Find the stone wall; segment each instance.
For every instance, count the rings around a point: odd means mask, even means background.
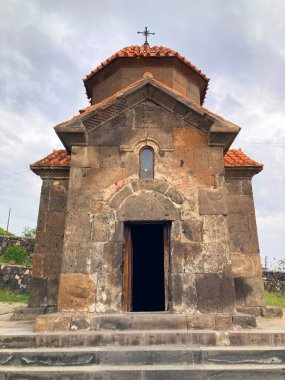
[[[14,244],[18,245],[26,249],[28,253],[28,258],[32,260],[35,244],[35,239],[33,238],[29,238],[10,236],[4,236],[0,235],[0,257],[2,256],[6,248],[7,247]]]
[[[285,292],[285,272],[264,271],[263,271],[263,275],[264,285],[265,290],[275,292],[281,291]]]
[[[32,267],[30,266],[14,265],[4,264],[0,264],[0,283],[1,287],[6,287],[17,293],[29,293],[30,284]]]
[[[208,135],[199,128],[197,115],[191,112],[191,122],[184,122],[174,114],[153,102],[145,101],[122,115],[105,123],[103,127],[93,128],[94,117],[88,121],[91,131],[88,135],[88,147],[73,146],[72,150],[63,254],[59,291],[59,311],[122,312],[126,303],[123,291],[124,277],[124,232],[125,222],[152,222],[162,221],[171,223],[169,266],[169,294],[170,304],[168,310],[175,312],[192,312],[197,309],[203,313],[214,312],[227,313],[232,311],[235,305],[234,284],[231,271],[227,217],[227,195],[223,180],[224,174],[223,147],[208,147]],[[146,145],[151,147],[155,153],[155,174],[152,180],[139,180],[139,152]]]

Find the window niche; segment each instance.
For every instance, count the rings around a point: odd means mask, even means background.
[[[140,178],[143,179],[153,179],[154,177],[154,152],[152,148],[148,146],[141,148],[140,155]]]

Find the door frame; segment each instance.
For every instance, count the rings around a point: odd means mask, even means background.
[[[170,259],[170,234],[171,222],[152,222],[124,222],[124,236],[125,240],[124,251],[124,262],[123,269],[124,267],[123,280],[123,312],[132,312],[132,302],[133,280],[133,248],[132,241],[131,226],[135,224],[163,224],[163,239],[164,261],[164,282],[165,304],[165,311],[169,311],[169,275],[170,275],[169,271],[170,267],[169,263]]]

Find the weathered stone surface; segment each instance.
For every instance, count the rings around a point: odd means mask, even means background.
[[[218,330],[227,330],[232,329],[233,325],[232,319],[231,315],[226,314],[224,315],[222,314],[218,315],[219,314],[215,315],[215,329]]]
[[[189,219],[191,220],[186,220],[182,222],[182,231],[184,235],[188,240],[196,242],[201,242],[203,238],[203,221],[201,221],[194,219]]]
[[[221,190],[211,189],[199,189],[199,211],[200,215],[226,215],[228,214],[228,210],[227,197],[225,192]]]
[[[198,310],[203,313],[212,312],[229,312],[233,310],[234,306],[234,291],[232,278],[226,275],[222,275],[213,273],[212,274],[208,273],[209,274],[202,274],[196,275],[197,296],[198,302]]]
[[[234,277],[260,277],[262,273],[261,265],[260,260],[260,256],[258,255],[246,254],[240,254],[234,253],[231,255],[232,265]]]
[[[214,242],[214,243],[227,241],[229,239],[227,218],[224,216],[219,215],[215,216],[214,215],[210,215],[208,216],[204,216],[203,235],[203,241],[206,243],[210,242]]]
[[[120,205],[124,200],[126,198],[133,193],[132,192],[131,187],[127,186],[125,187],[113,196],[110,202],[111,207],[116,208],[118,208]]]
[[[36,318],[35,325],[35,331],[38,332],[62,331],[68,331],[70,328],[71,321],[72,315],[67,315],[51,314],[49,315],[45,315],[39,316]]]
[[[249,307],[258,306],[264,306],[264,287],[262,278],[257,277],[249,278],[239,277],[234,279],[237,305],[240,306],[251,306]]]
[[[198,314],[194,315],[188,315],[187,320],[187,328],[190,329],[214,329],[215,327],[215,319],[214,315],[208,314],[209,315],[203,314]]]
[[[70,273],[66,274],[62,273],[60,277],[59,295],[58,303],[59,301],[59,310],[63,312],[68,311],[83,311],[90,312],[94,311],[95,303],[95,297],[96,285],[92,279],[87,274],[79,273]]]
[[[142,180],[132,181],[131,184],[134,191],[135,192],[142,190],[152,190],[160,193],[165,194],[168,188],[169,188],[169,184],[167,182],[155,179],[145,179],[147,180]]]
[[[233,316],[232,320],[234,325],[238,325],[242,327],[243,328],[247,328],[256,327],[256,318],[252,315],[245,314],[241,313],[237,313],[239,314]]]
[[[118,211],[118,219],[122,221],[158,221],[165,220],[167,221],[180,219],[180,210],[176,208],[169,200],[160,194],[151,192],[142,192],[135,195],[129,196],[125,202],[121,206]]]
[[[265,307],[260,307],[260,312],[261,316],[265,317],[266,318],[270,318],[275,317],[282,318],[283,314],[283,312],[282,308],[269,306],[263,306]]]
[[[183,201],[183,197],[180,192],[179,192],[175,189],[172,187],[170,187],[167,191],[165,195],[170,198],[173,202],[178,204],[182,204],[184,200]]]
[[[73,146],[72,150],[71,161],[71,167],[78,168],[99,168],[99,148],[97,147],[90,146],[86,147],[80,146]]]

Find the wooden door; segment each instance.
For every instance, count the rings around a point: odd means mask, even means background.
[[[131,231],[131,226],[129,225],[125,225],[125,239],[124,262],[124,283],[123,306],[123,310],[127,312],[132,311],[132,280],[133,272],[132,268],[133,256],[132,242]]]

